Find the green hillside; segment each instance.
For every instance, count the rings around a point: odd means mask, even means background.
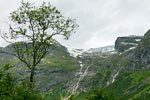
[[[77,57],[73,57],[67,49],[67,48],[58,43],[57,45],[53,45],[49,50],[50,51],[47,55],[41,62],[36,69],[35,74],[35,80],[36,90],[41,92],[39,94],[46,100],[60,100],[63,98],[71,96],[71,100],[100,100],[97,98],[105,98],[101,100],[148,100],[150,97],[150,85],[149,54],[150,50],[144,45],[148,45],[146,41],[149,32],[147,32],[145,36],[140,41],[136,42],[137,44],[132,47],[126,48],[122,51],[114,50],[105,52],[97,51],[102,49],[90,49],[90,52],[86,51],[80,53]],[[25,80],[29,78],[29,71],[23,63],[22,63],[16,58],[12,56],[4,54],[0,54],[1,56],[0,60],[2,65],[8,62],[12,63],[15,66],[8,70],[9,74],[10,72],[14,76],[18,83]],[[130,44],[138,38],[140,37],[129,37],[125,37],[125,40],[121,40],[123,37],[116,42],[116,49],[120,48],[124,45],[119,45],[122,41]],[[11,45],[0,49],[11,52]],[[76,88],[74,93],[71,92]],[[77,88],[73,87],[77,85]]]

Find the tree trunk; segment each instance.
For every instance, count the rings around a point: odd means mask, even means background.
[[[30,78],[30,82],[33,83],[34,73],[34,72],[35,71],[31,70]]]
[[[30,89],[33,89],[34,81],[34,71],[35,67],[32,67],[30,75]]]

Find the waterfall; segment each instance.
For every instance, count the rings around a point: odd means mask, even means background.
[[[84,70],[83,66],[84,68],[82,61],[79,61],[80,66],[80,70],[79,73],[76,74],[76,77],[78,77],[76,83],[75,82],[71,90],[71,95],[75,94],[76,93],[78,88],[79,88],[80,83],[84,78],[87,74],[87,72],[89,68],[89,66],[87,66],[85,70]]]
[[[113,77],[112,83],[114,83],[117,76],[119,75],[119,70]]]
[[[83,69],[84,65],[83,65],[82,61],[79,61],[80,67],[79,73],[78,71],[75,76],[77,77],[75,78],[77,78],[75,82],[77,82],[72,84],[74,85],[70,85],[70,89],[69,92],[71,93],[68,97],[63,99],[63,100],[67,100],[71,97],[70,96],[77,93],[77,89],[79,88],[80,84],[80,83],[84,78],[87,74],[88,70],[90,66],[87,66],[84,71],[84,67]]]
[[[111,76],[112,82],[111,80],[107,81],[106,87],[107,86],[108,86],[113,83],[114,83],[116,78],[119,74],[120,70],[118,70],[116,74],[112,74]]]
[[[79,72],[80,76],[76,84],[75,86],[74,84],[74,87],[72,91],[72,94],[75,94],[76,93],[80,83],[84,78],[86,75],[89,68],[89,66],[86,68],[84,72],[82,72],[83,67],[81,65],[81,69],[80,67],[81,71],[80,74]]]

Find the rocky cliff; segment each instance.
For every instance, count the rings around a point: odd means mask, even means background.
[[[139,44],[136,48],[133,53],[133,56],[131,57],[131,61],[129,65],[130,66],[134,67],[136,69],[140,69],[145,70],[150,69],[150,30],[146,32],[143,38]]]
[[[119,37],[118,37],[115,43],[115,49],[119,52],[123,52],[129,49],[135,48],[140,42],[143,37],[144,36],[137,36],[131,35],[133,36]]]

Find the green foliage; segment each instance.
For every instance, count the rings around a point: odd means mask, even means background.
[[[104,89],[94,89],[92,94],[86,98],[88,99],[86,100],[117,100],[113,95],[112,93],[106,93],[102,90]]]
[[[17,84],[16,80],[14,78],[8,70],[13,66],[9,64],[6,64],[5,66],[0,69],[0,100],[42,100],[42,98],[41,97],[37,95],[37,93],[29,89],[28,84],[28,82],[24,82],[26,81]]]
[[[71,95],[71,97],[67,100],[77,100],[76,97],[76,95]]]
[[[53,58],[53,59],[48,60],[51,62],[50,65],[50,66],[64,70],[69,70],[74,69],[73,65],[74,65],[77,63],[73,61],[75,60],[67,59],[57,59]]]
[[[33,83],[35,69],[36,67],[46,55],[49,51],[50,53],[52,51],[48,49],[53,45],[57,44],[54,38],[54,36],[61,36],[65,39],[68,40],[72,32],[75,32],[75,30],[78,26],[75,20],[71,18],[67,18],[62,15],[59,10],[58,10],[53,6],[49,3],[43,2],[42,5],[37,7],[31,3],[22,1],[20,7],[16,10],[11,13],[10,14],[10,19],[11,23],[9,26],[9,32],[7,32],[1,33],[1,35],[4,39],[7,42],[11,43],[11,48],[13,52],[0,51],[3,53],[9,54],[16,57],[22,62],[23,62],[30,71],[30,82]],[[15,42],[18,40],[20,42]]]
[[[107,71],[103,81],[103,82],[106,86],[106,83],[109,79],[111,75],[111,71]]]
[[[91,90],[85,92],[81,92],[77,95],[73,97],[73,100],[121,100],[117,98],[113,93],[114,92],[107,92],[102,88],[94,87],[96,88],[92,88]]]
[[[104,77],[102,73],[99,72],[97,73],[96,74],[94,77],[93,76],[91,80],[92,86],[95,86],[99,85],[99,80],[100,82],[103,77]]]
[[[133,100],[147,100],[147,98],[150,98],[150,83],[149,85],[150,81],[149,77],[150,75],[150,71],[125,71],[127,72],[123,72],[119,74],[115,82],[109,86],[105,88],[105,91],[112,91],[115,95],[116,96],[123,99],[124,100],[128,100],[126,99]]]
[[[44,99],[45,100],[61,100],[69,95],[69,93],[62,89],[55,89],[53,90],[48,91],[50,92],[46,92],[42,94]]]

